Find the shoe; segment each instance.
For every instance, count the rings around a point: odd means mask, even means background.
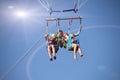
[[[50,61],[53,61],[52,57],[51,59],[50,57]]]
[[[66,46],[63,47],[66,48]]]
[[[82,57],[83,57],[83,55],[79,55]]]
[[[56,56],[54,56],[54,60],[56,60]]]

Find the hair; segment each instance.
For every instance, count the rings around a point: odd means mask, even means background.
[[[62,30],[58,30],[58,32],[64,32]]]
[[[68,35],[69,34],[65,32],[64,34]]]

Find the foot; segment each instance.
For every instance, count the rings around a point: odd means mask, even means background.
[[[74,56],[74,60],[77,60],[77,56]]]
[[[63,47],[66,48],[66,46]]]
[[[54,56],[54,60],[56,60],[56,56]]]
[[[83,57],[83,55],[79,55],[82,57]]]
[[[50,61],[53,61],[52,57],[51,59],[50,57]]]
[[[60,49],[61,48],[64,46],[60,45]]]

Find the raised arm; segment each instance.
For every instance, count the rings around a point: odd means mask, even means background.
[[[45,34],[45,38],[47,42],[49,39],[48,34]]]

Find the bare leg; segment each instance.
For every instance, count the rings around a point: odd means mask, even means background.
[[[79,45],[78,46],[78,51],[81,57],[83,56],[82,51]]]
[[[73,43],[72,46],[73,44],[74,52],[74,59],[77,60],[77,56],[76,51],[77,53],[76,49],[77,51],[77,45]]]
[[[50,60],[52,61],[52,55],[51,46],[49,44],[48,48],[48,52]]]
[[[56,56],[55,47],[56,46],[52,45],[52,49],[54,57],[55,60],[56,58]]]

